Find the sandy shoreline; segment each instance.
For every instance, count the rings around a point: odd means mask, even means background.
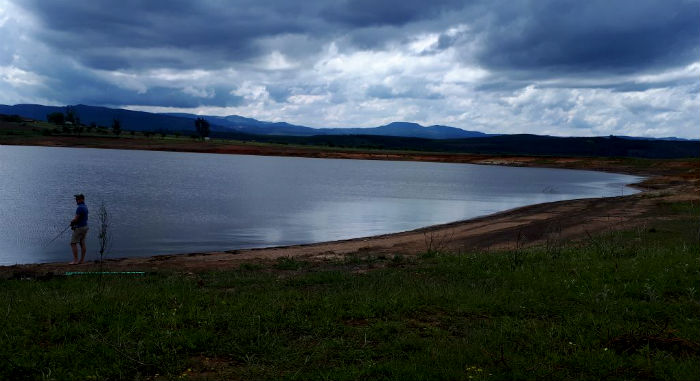
[[[189,253],[106,260],[106,267],[113,271],[136,270],[148,271],[169,270],[192,272],[231,269],[246,263],[274,262],[281,257],[292,257],[315,261],[334,261],[350,256],[382,255],[389,257],[396,255],[414,255],[431,250],[459,252],[511,249],[538,244],[555,244],[607,230],[651,226],[657,223],[651,211],[661,203],[673,201],[700,200],[698,160],[660,160],[648,168],[634,168],[621,159],[502,157],[478,155],[422,154],[418,153],[332,152],[312,149],[277,147],[257,147],[257,152],[248,152],[251,146],[229,145],[217,145],[201,152],[360,159],[435,161],[443,162],[597,170],[647,176],[646,180],[636,186],[645,191],[639,194],[618,197],[570,200],[531,205],[482,217],[409,231],[370,237],[292,246],[199,253]],[[32,276],[50,273],[59,274],[69,271],[90,271],[98,265],[91,263],[73,266],[62,263],[52,263],[0,266],[0,277]],[[129,148],[164,150],[169,147],[139,147]],[[84,146],[61,143],[36,145]],[[179,146],[169,150],[185,151],[185,147]],[[95,148],[126,148],[101,145]]]

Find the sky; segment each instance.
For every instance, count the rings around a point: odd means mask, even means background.
[[[243,0],[154,1],[54,0],[0,0],[0,104],[36,103],[50,105],[85,104],[154,112],[187,112],[205,115],[239,115],[267,121],[281,121],[313,127],[373,127],[397,121],[450,126],[490,133],[530,133],[563,136],[630,135],[634,136],[700,138],[700,3],[696,0],[476,0],[472,1],[432,0],[315,0],[293,1]]]

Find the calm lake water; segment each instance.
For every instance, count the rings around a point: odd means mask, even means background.
[[[640,181],[639,177],[588,171],[467,165],[462,164],[297,158],[117,150],[6,146],[0,146],[0,264],[70,261],[70,230],[53,242],[48,242],[67,226],[75,211],[74,193],[84,193],[90,212],[91,230],[88,234],[88,260],[97,259],[97,210],[103,202],[111,216],[113,240],[109,258],[299,244],[383,234],[476,217],[530,204],[567,199],[621,195],[637,192],[623,185]]]

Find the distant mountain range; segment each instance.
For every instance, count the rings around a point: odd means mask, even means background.
[[[468,131],[453,127],[436,125],[425,127],[415,123],[395,122],[383,126],[367,128],[314,128],[281,122],[267,122],[235,115],[225,117],[179,113],[169,113],[161,114],[83,105],[71,106],[78,115],[83,124],[95,123],[104,126],[111,126],[114,118],[119,119],[123,128],[127,130],[154,131],[166,130],[171,131],[194,132],[194,119],[201,117],[207,119],[210,123],[212,131],[241,133],[259,135],[302,136],[329,135],[370,135],[412,137],[432,139],[451,139],[496,136],[474,131]],[[0,114],[17,115],[37,120],[47,120],[47,115],[54,112],[65,112],[65,107],[28,104],[19,104],[14,106],[0,105]]]
[[[373,128],[313,128],[285,123],[266,122],[234,115],[225,117],[188,114],[161,114],[81,105],[71,106],[83,124],[92,124],[109,127],[115,118],[120,120],[123,129],[127,130],[180,132],[186,134],[194,133],[194,120],[199,117],[207,119],[211,126],[211,136],[219,138],[286,144],[320,146],[344,148],[405,150],[415,151],[508,155],[616,157],[670,158],[700,157],[700,141],[675,138],[641,138],[625,136],[583,137],[559,137],[523,134],[507,135],[492,135],[445,126],[434,126],[424,127],[416,123],[397,122]],[[46,120],[47,115],[54,112],[66,112],[66,107],[34,105],[20,105],[10,106],[0,105],[0,114],[16,115],[37,120]]]
[[[480,138],[502,136],[502,134],[489,134],[442,125],[424,126],[416,123],[402,122],[394,122],[383,126],[364,128],[315,128],[280,122],[267,122],[235,115],[221,116],[200,115],[184,113],[153,113],[84,105],[71,106],[75,111],[83,124],[94,124],[110,127],[114,119],[119,119],[123,129],[143,131],[174,131],[188,133],[195,132],[194,119],[201,117],[210,121],[211,131],[234,137],[238,134],[311,137],[309,136],[350,135],[390,136],[444,140],[453,139]],[[20,116],[37,120],[47,120],[47,115],[54,112],[65,112],[67,107],[30,104],[18,104],[16,105],[0,105],[0,114]],[[615,136],[622,139],[637,140],[698,141],[674,137],[652,138],[624,136]]]
[[[206,116],[178,113],[180,114],[163,114],[193,119],[204,117],[213,124],[230,128],[238,132],[267,135],[298,136],[333,135],[370,135],[416,137],[431,139],[452,139],[495,136],[476,131],[469,131],[453,127],[436,125],[426,127],[416,123],[402,122],[395,122],[378,127],[360,128],[314,128],[281,122],[266,122],[234,115],[224,117],[214,116]]]

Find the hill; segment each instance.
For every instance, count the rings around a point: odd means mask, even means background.
[[[480,132],[463,130],[458,128],[446,126],[431,126],[425,127],[415,123],[395,122],[383,126],[368,128],[314,128],[290,124],[285,122],[267,122],[235,115],[225,116],[198,115],[183,113],[171,113],[161,114],[83,105],[71,106],[81,118],[81,122],[85,124],[95,123],[104,126],[111,126],[113,119],[119,119],[124,129],[144,131],[170,131],[193,132],[194,128],[193,120],[201,116],[210,122],[212,131],[224,131],[258,135],[303,136],[326,135],[351,135],[355,134],[412,137],[435,139],[447,139],[491,136]],[[0,114],[11,115],[17,115],[38,120],[46,120],[47,114],[55,112],[65,112],[66,107],[28,104],[19,104],[14,106],[0,105]]]
[[[82,123],[87,125],[94,123],[101,126],[111,126],[114,119],[119,119],[123,128],[127,130],[150,131],[157,131],[161,130],[174,131],[194,131],[194,125],[192,121],[186,118],[166,115],[120,109],[82,105],[71,106],[80,118]],[[0,105],[0,113],[8,115],[14,114],[38,120],[47,120],[47,115],[54,112],[65,112],[66,107],[37,105],[33,104],[20,104],[15,106]],[[212,126],[212,130],[223,129],[217,126]]]
[[[476,131],[469,131],[454,127],[437,125],[431,126],[423,126],[417,123],[399,122],[393,122],[389,124],[377,127],[361,128],[314,128],[281,122],[267,122],[235,115],[222,117],[218,116],[206,116],[191,114],[175,113],[177,114],[164,114],[192,119],[203,117],[213,124],[226,127],[244,133],[260,135],[297,136],[332,135],[372,135],[389,136],[412,137],[434,139],[448,139],[495,136]]]
[[[233,140],[341,148],[406,150],[410,151],[507,155],[636,157],[651,158],[700,157],[700,142],[696,140],[686,140],[674,138],[650,139],[627,137],[556,137],[524,134],[508,135],[491,135],[445,126],[424,127],[416,123],[397,122],[373,128],[337,128],[319,129],[279,122],[269,122],[234,115],[225,117],[205,116],[211,123],[211,137]],[[124,130],[183,132],[188,135],[194,132],[194,119],[199,116],[192,114],[160,114],[82,105],[72,106],[84,124],[94,123],[109,127],[115,118],[120,120]],[[54,112],[65,112],[65,107],[34,105],[24,105],[6,106],[0,105],[0,114],[16,115],[44,121],[47,114]]]

